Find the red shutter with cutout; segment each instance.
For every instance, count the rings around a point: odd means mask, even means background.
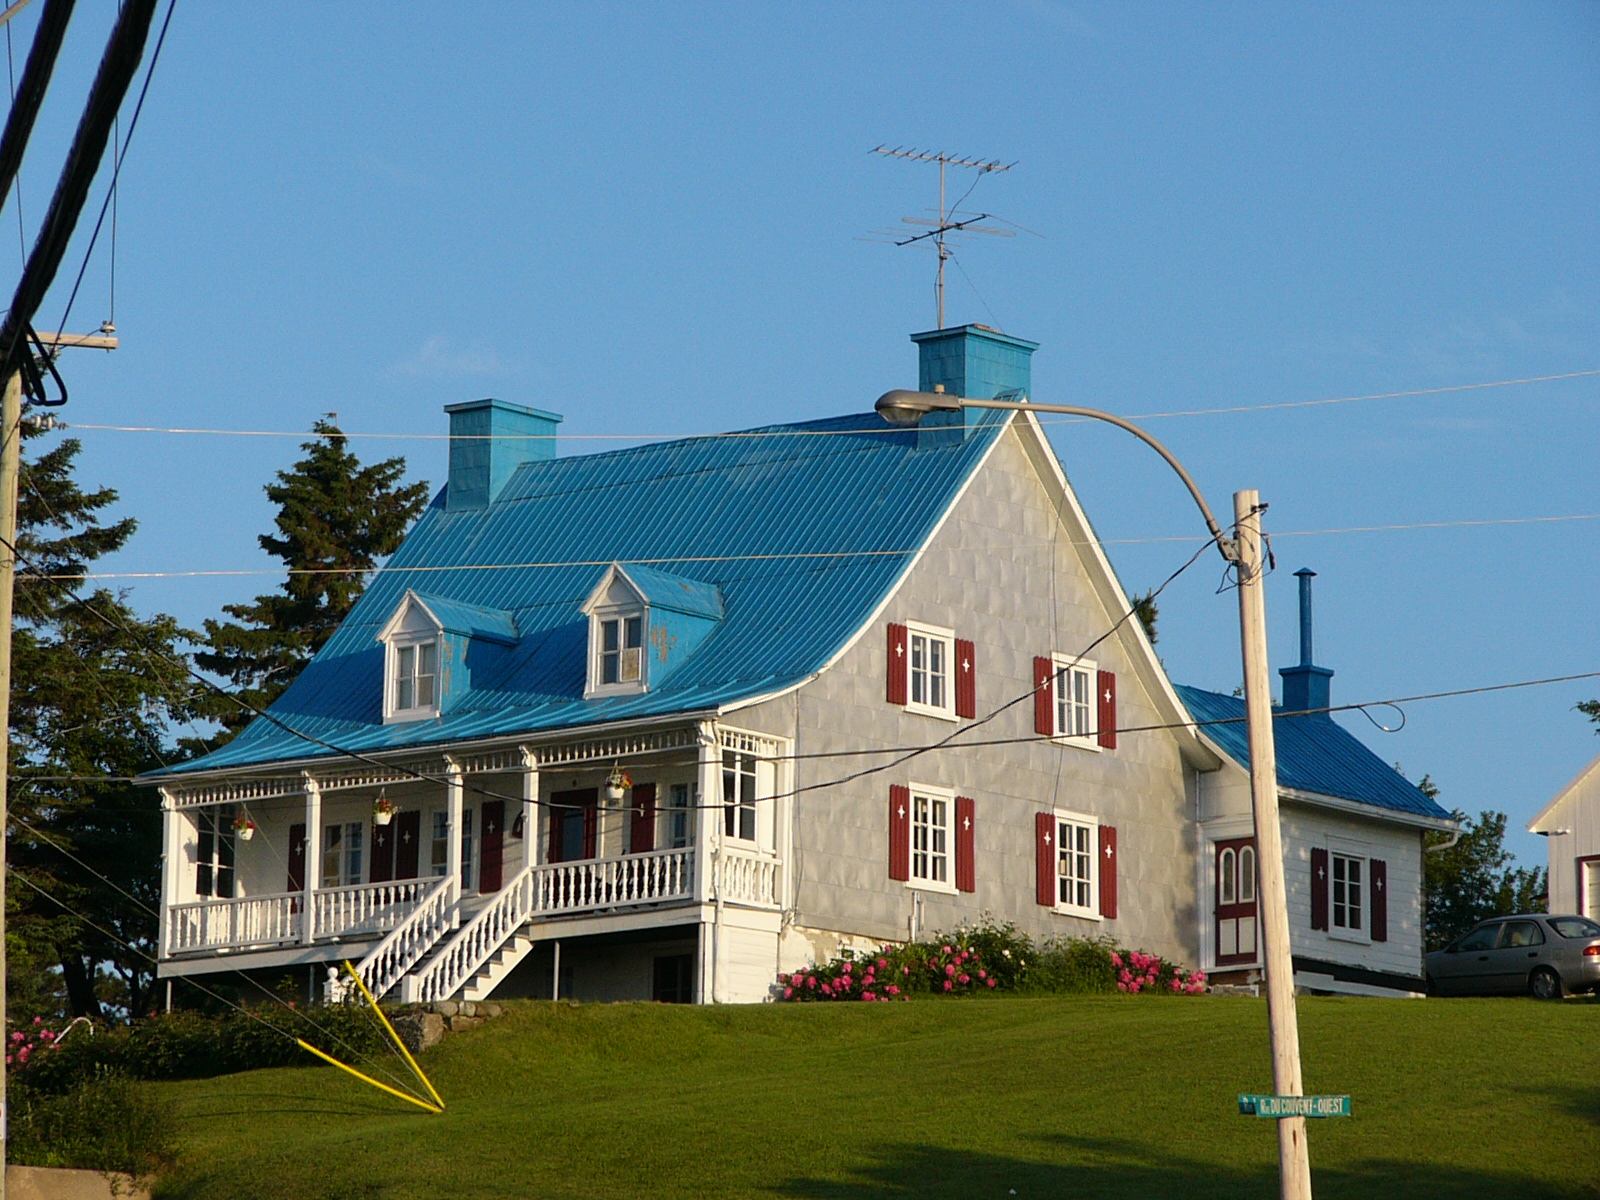
[[[1036,814],[1036,900],[1039,905],[1054,908],[1057,896],[1055,839],[1056,835],[1056,824],[1053,812],[1045,811]]]
[[[369,873],[369,882],[376,883],[391,881],[393,877],[394,853],[394,828],[391,817],[390,825],[379,825],[374,821],[371,828],[371,838],[372,852]]]
[[[1034,657],[1033,666],[1035,732],[1044,736],[1052,736],[1055,731],[1055,707],[1053,693],[1054,672],[1052,661],[1049,657]]]
[[[481,847],[480,852],[479,891],[483,894],[498,892],[503,883],[504,837],[504,818],[505,802],[501,800],[484,800],[481,805]]]
[[[304,890],[304,879],[307,826],[302,822],[290,825],[287,867],[287,890],[291,892],[299,892]]]
[[[976,668],[974,642],[956,638],[955,645],[955,661],[956,676],[955,699],[956,715],[961,718],[974,718],[976,714],[976,693],[975,680]]]
[[[1328,851],[1324,848],[1313,848],[1310,854],[1311,874],[1310,919],[1312,930],[1328,931],[1328,914],[1330,883],[1328,875],[1329,864]]]
[[[956,799],[956,885],[959,891],[968,893],[975,892],[975,806],[972,798],[959,795]]]
[[[640,783],[632,788],[632,810],[629,849],[629,853],[645,853],[653,850],[657,787],[656,783]]]
[[[1115,749],[1117,745],[1116,677],[1113,672],[1102,670],[1097,675],[1098,725],[1099,729],[1098,742],[1099,746],[1106,749]]]
[[[889,875],[891,879],[904,881],[909,879],[910,861],[910,788],[903,785],[891,785],[889,791],[889,812],[888,823],[889,845]]]
[[[1371,915],[1370,934],[1372,942],[1387,942],[1387,881],[1386,861],[1373,859],[1370,862],[1370,911]]]
[[[1099,911],[1103,918],[1116,919],[1118,911],[1118,894],[1117,883],[1118,867],[1117,828],[1107,825],[1100,825],[1098,849],[1099,855]]]
[[[891,623],[887,627],[887,660],[886,664],[887,702],[893,705],[903,706],[907,703],[908,685],[908,665],[909,645],[906,625]]]

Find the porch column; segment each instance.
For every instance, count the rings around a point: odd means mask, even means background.
[[[698,740],[699,762],[697,779],[698,807],[694,813],[694,850],[693,865],[696,896],[700,903],[709,903],[713,898],[713,853],[720,844],[723,816],[721,809],[721,753],[715,722],[708,721],[701,723]]]
[[[161,911],[158,935],[158,959],[163,960],[171,956],[170,933],[171,909],[181,901],[182,880],[186,865],[183,849],[182,828],[186,819],[177,812],[175,798],[167,788],[161,788],[162,840]]]
[[[452,904],[460,903],[461,894],[463,796],[462,771],[459,762],[446,756],[447,798],[447,877],[451,882],[450,896]]]
[[[320,882],[322,849],[321,795],[319,786],[313,777],[308,773],[304,775],[306,839],[303,858],[304,868],[302,912],[302,943],[310,945],[316,936],[314,902],[315,890]]]
[[[538,839],[544,823],[540,820],[541,810],[538,804],[540,792],[540,778],[537,756],[526,747],[519,747],[523,764],[522,795],[523,801],[521,813],[523,833],[523,857],[521,866],[525,868],[533,866],[538,862]]]

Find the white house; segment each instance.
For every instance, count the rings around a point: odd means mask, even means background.
[[[1168,681],[1108,563],[1054,453],[1031,413],[967,412],[896,430],[869,413],[556,459],[553,414],[488,400],[452,406],[449,482],[331,640],[269,713],[216,753],[152,776],[165,808],[161,974],[318,969],[348,957],[376,992],[406,999],[527,995],[745,1002],[766,998],[777,973],[832,954],[993,914],[1037,936],[1102,935],[1240,980],[1257,971],[1256,888],[1239,702]],[[1425,830],[1451,827],[1446,814],[1320,711],[1276,718],[1296,967],[1303,985],[1351,992],[1421,990],[1420,854]],[[1032,343],[974,325],[919,334],[919,387],[972,396],[1027,395]],[[1310,665],[1308,592],[1303,663],[1284,674],[1290,710],[1325,708],[1329,671]]]
[[[1548,853],[1548,912],[1560,914],[1578,914],[1600,922],[1600,757],[1596,757],[1578,774],[1527,827],[1530,832],[1546,836]]]

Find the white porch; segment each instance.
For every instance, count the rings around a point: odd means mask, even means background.
[[[494,984],[511,949],[551,935],[546,925],[625,918],[630,926],[658,911],[663,924],[693,920],[713,902],[774,913],[786,904],[787,743],[768,736],[699,722],[625,735],[507,746],[425,760],[407,756],[403,770],[374,767],[307,771],[294,775],[236,777],[164,787],[164,861],[159,973],[169,976],[350,959],[375,993],[439,1000]],[[615,765],[632,775],[633,789],[611,803],[603,784]],[[375,803],[381,795],[395,811],[386,824],[376,823]]]

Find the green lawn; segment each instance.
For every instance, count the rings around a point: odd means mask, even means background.
[[[383,1096],[325,1066],[155,1086],[179,1115],[183,1162],[156,1191],[157,1198],[716,1197],[1235,1197],[1276,1195],[1276,1144],[1271,1122],[1237,1115],[1237,1092],[1270,1089],[1265,1003],[1241,998],[1066,998],[697,1009],[648,1005],[518,1004],[480,1030],[453,1036],[422,1060],[449,1108],[435,1117]],[[1299,1007],[1308,1091],[1351,1093],[1355,1116],[1309,1123],[1317,1197],[1600,1197],[1600,1003],[1505,1000],[1399,1001],[1303,998]]]

